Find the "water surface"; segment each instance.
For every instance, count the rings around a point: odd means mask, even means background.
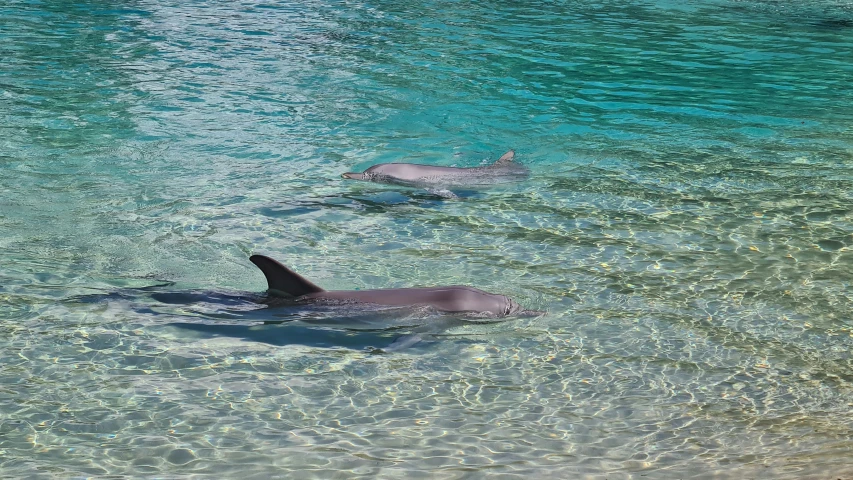
[[[146,0],[107,2],[10,1],[0,6],[0,422],[0,473],[12,477],[239,475],[245,478],[474,478],[486,473],[507,478],[845,478],[853,474],[853,324],[850,319],[853,272],[853,4],[846,0],[798,2],[729,1],[481,2],[184,2]],[[370,352],[394,340],[394,332],[337,332],[263,323],[263,318],[226,318],[230,307],[166,305],[145,293],[148,286],[175,292],[212,290],[224,296],[264,290],[263,276],[247,260],[251,253],[271,254],[325,288],[340,289],[466,284],[511,296],[526,307],[550,312],[545,318],[452,327],[439,338],[387,356]],[[531,170],[530,180],[445,198],[419,190],[343,181],[339,174],[394,160],[469,167],[492,161],[511,147]]]

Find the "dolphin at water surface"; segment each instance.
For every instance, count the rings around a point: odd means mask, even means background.
[[[213,312],[198,312],[203,316],[231,320],[262,320],[265,325],[296,321],[303,326],[325,329],[313,331],[318,335],[326,335],[329,329],[349,331],[397,332],[400,336],[386,348],[372,350],[378,352],[388,352],[403,349],[450,328],[469,324],[498,322],[512,318],[541,316],[547,312],[527,310],[507,296],[489,293],[469,286],[449,286],[362,290],[328,291],[316,285],[270,257],[253,254],[250,259],[263,273],[269,285],[265,295],[243,295],[225,292],[154,292],[150,297],[164,304],[184,305],[193,304],[214,308]],[[256,332],[239,325],[176,323],[178,327],[209,333],[214,333],[228,330],[242,332],[249,338],[255,338]],[[303,331],[303,338],[313,338],[312,334]],[[264,304],[266,308],[257,309],[253,305]],[[228,308],[221,310],[215,306],[225,304]],[[272,335],[271,331],[260,335]]]
[[[342,174],[342,178],[425,188],[436,188],[462,186],[491,185],[497,183],[504,183],[524,179],[529,176],[529,169],[523,165],[514,162],[514,150],[509,150],[492,165],[467,168],[436,166],[408,163],[390,163],[378,164],[370,167],[362,173],[350,172]]]
[[[268,283],[268,293],[273,296],[283,297],[298,302],[309,302],[323,301],[357,303],[399,307],[418,306],[432,307],[439,312],[467,316],[494,318],[513,316],[535,316],[543,312],[525,310],[513,300],[503,295],[493,294],[469,286],[452,286],[386,289],[338,291],[328,291],[319,287],[272,258],[261,255],[252,255],[250,259],[264,274]]]
[[[472,287],[458,286],[340,291],[324,290],[275,260],[262,255],[254,255],[249,258],[262,272],[267,279],[268,289],[264,294],[213,290],[171,290],[172,283],[120,290],[103,295],[85,295],[73,298],[75,302],[96,303],[104,301],[126,302],[138,313],[176,318],[193,317],[192,322],[172,322],[167,325],[215,336],[239,336],[251,340],[281,345],[302,344],[325,346],[340,346],[364,341],[372,335],[383,337],[393,334],[398,338],[389,346],[381,349],[369,347],[374,352],[387,352],[402,349],[453,328],[496,323],[515,318],[540,316],[547,312],[526,310],[513,300],[503,295],[489,293]],[[276,330],[275,326],[282,323],[293,324],[287,329]],[[157,303],[146,302],[149,298]]]

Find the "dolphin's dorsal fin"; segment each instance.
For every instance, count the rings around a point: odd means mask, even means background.
[[[497,160],[493,165],[496,166],[506,165],[513,162],[515,153],[514,150],[510,149]]]
[[[288,268],[274,259],[261,255],[252,255],[249,259],[253,263],[262,271],[266,278],[268,283],[268,289],[276,291],[289,296],[297,297],[311,293],[323,292],[324,290]]]

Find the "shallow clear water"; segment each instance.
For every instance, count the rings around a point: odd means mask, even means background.
[[[582,2],[314,2],[290,3],[136,1],[114,3],[11,0],[0,6],[0,411],[0,471],[4,476],[193,475],[257,478],[351,478],[357,475],[410,478],[516,477],[574,478],[846,478],[853,474],[853,321],[850,316],[853,269],[853,2],[836,1]],[[247,303],[178,305],[160,303],[143,288],[176,293],[213,290],[212,299],[265,289],[263,277],[246,258],[254,252],[272,255],[328,289],[466,284],[506,294],[548,316],[488,325],[455,325],[406,350],[381,356],[369,352],[394,340],[395,331],[345,332],[264,323],[264,311],[232,316]],[[530,180],[445,198],[420,190],[343,181],[339,174],[390,160],[476,167],[510,149],[532,170]]]

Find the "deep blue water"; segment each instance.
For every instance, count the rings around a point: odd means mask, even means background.
[[[8,1],[0,5],[0,471],[3,477],[210,476],[252,478],[477,478],[488,473],[498,478],[846,478],[853,475],[853,292],[853,4],[848,0],[786,1],[412,2]],[[247,257],[255,252],[273,256],[327,289],[346,289],[463,284],[505,294],[548,316],[490,324],[438,323],[430,339],[399,352],[375,355],[401,332],[311,328],[273,310],[253,310],[266,282]],[[525,181],[442,196],[430,191],[342,180],[340,174],[395,160],[471,168],[494,160],[511,147],[532,175]],[[382,314],[391,328],[406,320]]]

